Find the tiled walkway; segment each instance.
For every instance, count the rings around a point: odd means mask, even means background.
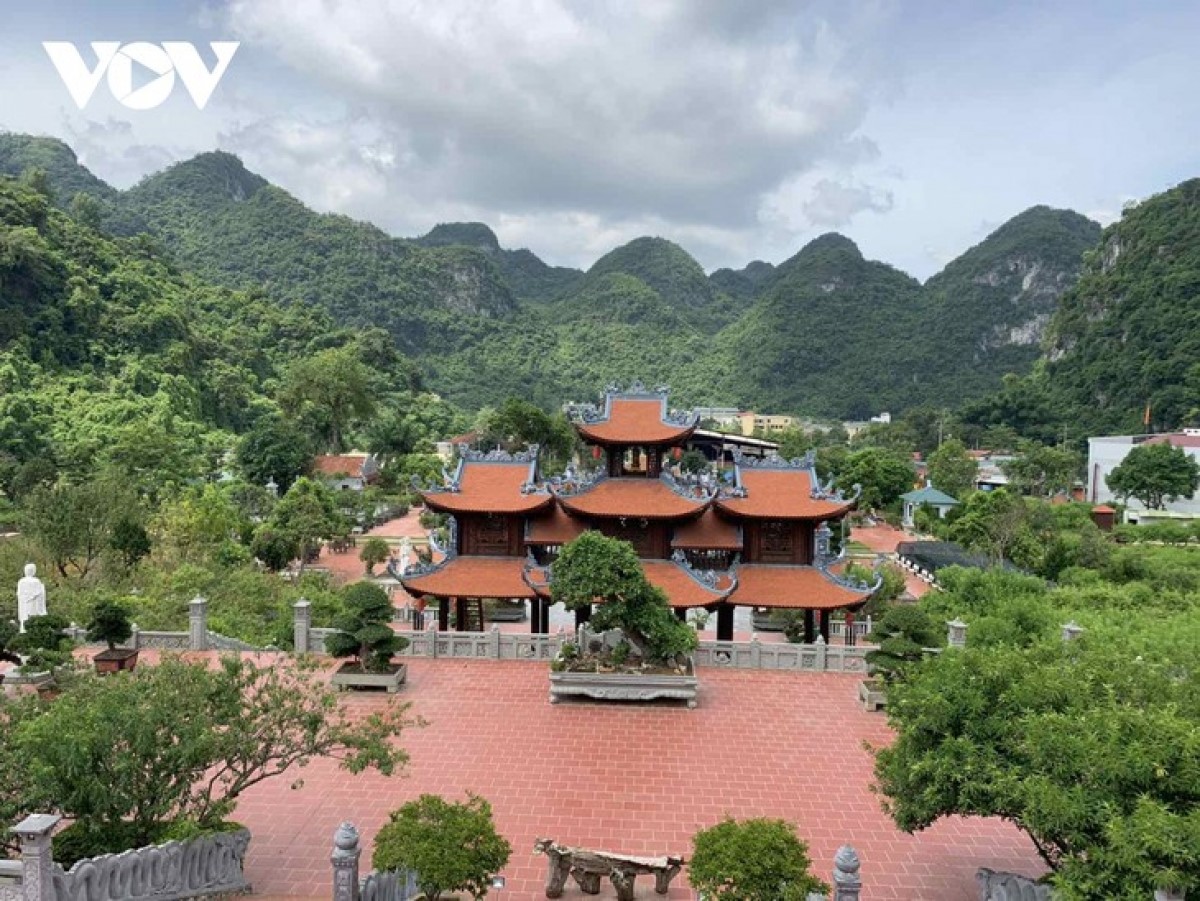
[[[469,789],[491,800],[499,829],[514,845],[505,888],[496,898],[539,898],[546,862],[531,853],[535,837],[638,854],[690,854],[690,835],[724,816],[781,816],[796,823],[825,879],[836,847],[847,841],[860,850],[867,901],[958,901],[976,897],[972,875],[980,865],[1035,874],[1041,869],[1029,843],[1012,827],[998,821],[948,821],[916,837],[897,833],[869,790],[872,762],[862,742],[887,742],[889,735],[882,715],[865,713],[855,704],[856,677],[835,675],[702,670],[700,707],[547,703],[547,666],[538,663],[414,659],[409,662],[409,682],[402,695],[429,724],[403,737],[412,758],[407,777],[351,776],[322,760],[299,772],[305,786],[293,792],[286,777],[255,787],[240,805],[235,817],[253,830],[248,871],[256,893],[277,896],[329,896],[329,856],[334,829],[341,820],[352,820],[364,834],[364,863],[369,867],[370,841],[390,810],[426,791],[460,800]],[[365,714],[385,702],[382,695],[351,694],[345,702]],[[682,878],[670,898],[693,897]],[[647,879],[637,897],[655,897]],[[584,898],[575,887],[565,897]],[[607,885],[602,897],[615,897]]]

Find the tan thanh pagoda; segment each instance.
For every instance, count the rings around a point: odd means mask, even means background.
[[[400,580],[410,596],[438,600],[440,629],[448,628],[451,605],[460,630],[473,618],[481,624],[483,598],[530,600],[532,632],[549,632],[551,565],[563,545],[589,528],[631,542],[650,581],[662,589],[681,618],[690,607],[716,612],[718,640],[732,640],[735,606],[805,610],[805,640],[811,643],[819,632],[828,643],[831,612],[842,609],[851,617],[877,587],[853,581],[838,573],[839,560],[830,553],[830,522],[838,522],[854,507],[854,500],[819,483],[811,454],[796,460],[735,458],[733,469],[722,478],[710,473],[687,477],[674,475],[669,464],[699,424],[696,416],[669,410],[667,389],[649,390],[636,383],[627,390],[609,387],[602,407],[583,410],[575,427],[603,465],[585,477],[568,470],[563,476],[545,480],[538,471],[538,447],[516,454],[499,451],[480,453],[461,446],[457,467],[437,489],[420,489],[428,509],[451,515],[449,538],[440,561],[407,571]]]

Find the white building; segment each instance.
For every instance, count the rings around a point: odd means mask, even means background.
[[[1133,448],[1140,445],[1165,443],[1182,448],[1194,459],[1200,462],[1200,429],[1185,429],[1181,432],[1147,435],[1109,436],[1088,438],[1087,499],[1094,504],[1106,504],[1121,500],[1108,487],[1106,479],[1115,467],[1121,463]],[[1152,511],[1149,515],[1156,517],[1200,517],[1200,493],[1189,499],[1181,499],[1166,504],[1166,511]],[[1129,498],[1127,506],[1127,518],[1135,521],[1143,517],[1146,512],[1142,504],[1134,498]]]

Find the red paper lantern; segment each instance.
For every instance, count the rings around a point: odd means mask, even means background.
[[[594,445],[592,449],[592,454],[594,459],[600,459],[601,455],[601,449],[598,445]]]
[[[681,459],[682,455],[682,448],[677,447],[672,450],[673,458],[677,461]]]

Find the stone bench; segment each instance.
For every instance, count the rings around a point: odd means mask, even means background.
[[[601,878],[607,875],[616,890],[618,901],[634,901],[634,883],[638,875],[648,874],[655,876],[655,892],[666,896],[671,881],[680,871],[685,862],[683,858],[671,856],[653,857],[639,857],[586,849],[561,846],[550,839],[539,839],[535,842],[534,851],[548,856],[548,871],[546,887],[546,898],[561,898],[567,878],[571,875],[585,894],[599,895]]]

